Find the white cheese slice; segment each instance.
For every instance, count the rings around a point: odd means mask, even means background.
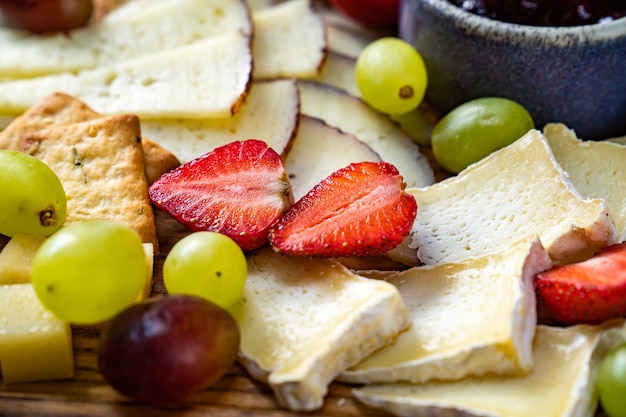
[[[380,156],[383,161],[394,164],[406,182],[408,187],[423,187],[434,183],[434,176],[431,166],[416,144],[388,117],[374,110],[360,99],[331,86],[309,81],[298,81],[301,98],[301,112],[306,115],[323,120],[329,125],[351,134],[367,144]]]
[[[296,133],[298,122],[300,101],[295,80],[278,80],[263,82],[252,82],[246,101],[238,112],[231,118],[177,119],[141,120],[142,134],[164,147],[174,154],[182,164],[233,141],[254,138],[264,141],[277,152],[281,154],[287,149]]]
[[[534,275],[551,267],[552,262],[537,237],[524,240],[501,252],[487,256],[470,258],[460,262],[433,266],[414,267],[405,271],[388,274],[384,279],[398,288],[410,313],[412,324],[411,328],[400,335],[394,343],[378,351],[342,374],[340,379],[347,382],[362,383],[406,381],[420,383],[433,379],[448,380],[459,379],[468,375],[480,375],[488,373],[507,374],[526,374],[533,366],[532,345],[536,324],[536,299],[533,284]]]
[[[201,39],[231,33],[241,32],[248,35],[252,34],[252,21],[250,9],[244,0],[135,0],[120,7],[99,22],[73,31],[66,35],[25,35],[20,32],[0,28],[0,75],[23,77],[105,66],[122,61],[193,43]]]
[[[626,240],[626,192],[622,183],[626,175],[626,147],[622,145],[608,141],[587,141],[579,140],[574,132],[562,124],[549,124],[544,127],[543,132],[558,162],[568,174],[569,179],[580,193],[587,198],[600,198],[605,200],[619,233],[618,238],[620,242]]]
[[[267,383],[273,391],[280,405],[292,410],[307,411],[321,408],[330,382],[347,368],[388,343],[409,325],[408,313],[396,288],[390,284],[357,276],[335,261],[305,258],[291,258],[277,253],[270,249],[265,249],[248,256],[248,276],[242,300],[232,311],[241,329],[240,361],[253,377]]]
[[[412,233],[413,239],[412,247],[417,248],[419,259],[425,264],[434,265],[456,261],[501,250],[510,244],[512,240],[518,240],[530,235],[538,235],[554,261],[558,261],[583,251],[617,242],[617,232],[604,201],[597,199],[586,199],[576,190],[555,158],[544,136],[536,130],[532,130],[517,141],[470,166],[457,175],[429,187],[407,190],[416,198],[419,209]]]
[[[601,326],[578,325],[566,328],[561,328],[538,325],[534,344],[535,367],[532,373],[521,377],[487,376],[471,378],[450,382],[435,382],[414,385],[406,383],[372,385],[353,390],[354,394],[359,401],[372,407],[384,409],[399,416],[485,417],[593,417],[597,406],[597,395],[594,388],[597,371],[601,358],[612,348],[626,341],[626,332],[620,320]]]
[[[71,330],[69,325],[57,318],[43,306],[37,297],[31,283],[9,285],[0,285],[0,366],[2,370],[2,379],[4,383],[9,383],[68,378],[74,375],[74,362]]]
[[[326,36],[323,22],[314,10],[309,0],[293,0],[285,2],[281,2],[271,7],[255,11],[253,14],[254,32],[253,48],[254,66],[253,75],[255,79],[294,78],[309,78],[315,76],[319,71],[324,61],[326,53]]]
[[[321,120],[302,115],[298,127],[297,134],[290,148],[284,163],[292,188],[293,197],[296,201],[302,197],[321,181],[334,172],[356,162],[368,161],[379,162],[381,158],[368,145],[360,141],[352,135],[343,132],[326,124]]]
[[[193,117],[230,117],[241,105],[249,87],[252,65],[250,39],[246,34],[232,33],[205,39],[189,45],[99,68],[72,73],[64,73],[0,83],[0,113],[15,114],[23,112],[47,95],[59,90],[77,97],[102,114],[132,113],[142,118]]]

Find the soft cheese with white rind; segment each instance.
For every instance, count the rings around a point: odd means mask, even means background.
[[[43,306],[36,295],[31,283],[9,285],[0,285],[0,366],[2,370],[2,379],[5,384],[21,382],[68,378],[74,376],[74,361],[71,329],[68,323],[61,321]]]
[[[247,3],[243,0],[134,0],[123,5],[108,15],[101,21],[72,31],[68,34],[60,34],[41,36],[0,28],[0,75],[23,77],[92,68],[123,61],[193,43],[199,40],[228,33],[252,34],[252,17]]]
[[[281,406],[298,411],[310,411],[321,407],[329,385],[337,375],[378,349],[391,342],[398,333],[409,325],[408,313],[396,288],[382,281],[364,278],[354,274],[334,260],[305,258],[295,259],[279,254],[268,248],[248,256],[248,277],[241,302],[231,310],[241,330],[240,361],[253,377],[266,383],[270,386]]]
[[[292,80],[278,80],[252,83],[245,103],[235,115],[229,118],[179,119],[164,119],[142,120],[141,125],[142,133],[173,153],[182,164],[233,141],[254,138],[264,141],[278,153],[283,154],[288,147],[297,131],[300,103],[296,82]]]
[[[306,115],[324,120],[328,125],[336,127],[345,132],[350,133],[367,144],[380,156],[383,161],[394,164],[404,179],[408,187],[424,187],[434,183],[434,173],[428,161],[414,142],[388,117],[374,110],[360,99],[331,86],[309,81],[298,81],[301,100],[301,112]]]
[[[619,234],[618,241],[626,241],[626,192],[622,183],[626,177],[626,146],[608,141],[585,141],[578,138],[573,130],[568,129],[565,125],[553,123],[545,126],[543,132],[558,162],[567,173],[570,180],[579,192],[586,198],[601,198],[606,202]]]
[[[398,288],[411,315],[412,327],[400,335],[394,343],[378,351],[342,374],[340,379],[347,382],[364,383],[405,381],[419,383],[434,379],[441,380],[459,379],[468,375],[499,374],[526,374],[533,366],[532,345],[536,324],[536,299],[533,284],[534,275],[551,267],[553,263],[537,237],[523,240],[496,254],[470,258],[460,262],[433,266],[415,267],[404,271],[387,274],[384,279]]]
[[[86,70],[75,73],[63,73],[21,80],[0,83],[0,113],[17,114],[25,111],[45,96],[57,91],[62,91],[83,101],[100,113],[107,114],[130,113],[145,119],[152,118],[185,117],[189,118],[210,117],[229,117],[239,109],[249,88],[252,66],[250,39],[247,35],[235,33],[208,38],[189,45],[90,70]]]
[[[311,80],[341,89],[356,97],[360,97],[360,91],[356,83],[355,70],[356,60],[352,58],[330,51],[329,51],[325,61],[318,75]]]
[[[285,169],[289,176],[293,195],[296,201],[310,191],[314,186],[334,172],[353,163],[366,161],[381,162],[380,158],[370,147],[353,136],[328,125],[321,120],[302,115],[299,122],[297,134],[285,159],[284,163]]]
[[[511,239],[521,239],[529,235],[538,235],[554,262],[590,249],[596,249],[617,242],[618,234],[605,202],[599,199],[586,199],[580,195],[556,160],[544,136],[538,130],[532,130],[515,142],[495,152],[456,175],[429,187],[406,190],[416,198],[419,209],[412,233],[413,241],[411,245],[418,250],[418,257],[424,264],[433,265],[459,261],[466,258],[496,252],[510,245]]]
[[[580,325],[563,328],[538,325],[534,344],[535,367],[532,373],[522,377],[484,376],[449,382],[433,382],[415,385],[406,383],[370,385],[353,390],[356,399],[371,407],[380,408],[399,416],[486,417],[526,417],[530,416],[553,417],[591,417],[595,415],[597,404],[597,395],[595,389],[595,377],[600,361],[609,350],[626,341],[626,332],[620,320],[600,326]]]
[[[291,0],[291,1],[279,3],[274,6],[253,12],[254,33],[253,46],[254,67],[253,76],[255,80],[282,78],[309,78],[315,76],[319,71],[324,61],[326,53],[326,36],[324,26],[320,17],[315,13],[309,0]]]

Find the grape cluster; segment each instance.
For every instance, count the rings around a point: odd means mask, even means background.
[[[626,15],[626,2],[621,0],[485,0],[449,0],[454,4],[468,11],[479,15],[506,22],[537,26],[575,26],[589,24],[618,19]]]

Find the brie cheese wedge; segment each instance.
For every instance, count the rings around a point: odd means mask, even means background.
[[[463,261],[434,266],[415,267],[401,272],[387,274],[384,279],[398,288],[410,313],[412,324],[411,328],[399,336],[394,343],[378,351],[342,374],[339,379],[347,382],[362,383],[408,381],[414,383],[421,383],[432,379],[447,380],[459,379],[468,375],[497,374],[527,374],[533,367],[532,345],[536,324],[536,299],[533,284],[534,275],[551,267],[552,262],[539,240],[534,237],[516,243],[506,250],[487,256],[470,258]]]
[[[543,132],[558,162],[568,174],[570,180],[581,194],[587,198],[601,198],[607,203],[609,210],[618,230],[618,241],[626,241],[626,192],[622,184],[623,178],[626,178],[626,147],[622,145],[608,141],[587,141],[579,140],[574,132],[562,124],[549,124],[544,127]]]
[[[486,417],[593,417],[598,403],[594,385],[598,367],[602,358],[613,348],[626,341],[626,330],[621,320],[596,326],[580,325],[564,328],[538,325],[534,344],[535,366],[533,372],[525,376],[514,377],[496,376],[491,375],[450,382],[434,382],[416,385],[405,383],[373,385],[355,389],[354,394],[359,401],[369,406],[384,409],[398,416]]]
[[[551,257],[556,262],[583,251],[595,249],[617,242],[618,234],[605,202],[599,198],[585,199],[573,185],[566,173],[556,160],[544,136],[538,130],[532,130],[512,144],[495,152],[456,175],[429,187],[407,190],[416,198],[419,209],[412,233],[413,241],[411,246],[418,249],[418,257],[424,264],[434,265],[452,262],[501,250],[509,245],[512,236],[521,239],[529,235],[538,235]]]
[[[267,248],[248,256],[248,276],[242,301],[231,310],[240,327],[241,337],[239,361],[253,377],[266,383],[271,387],[280,405],[291,410],[310,411],[321,407],[329,385],[340,373],[388,343],[409,325],[408,313],[396,288],[388,283],[357,276],[334,260],[290,258]]]

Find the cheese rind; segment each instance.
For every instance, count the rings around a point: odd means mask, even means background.
[[[68,378],[74,375],[74,364],[72,338],[70,326],[56,317],[43,306],[37,297],[31,284],[0,285],[0,365],[4,383],[9,383]]]
[[[524,137],[467,168],[459,174],[429,187],[406,190],[416,198],[419,208],[412,234],[413,240],[411,246],[417,249],[419,258],[424,264],[433,265],[457,261],[470,257],[498,251],[509,245],[512,237],[519,240],[529,235],[538,235],[553,260],[558,261],[586,250],[595,249],[617,242],[618,234],[605,202],[600,199],[586,199],[576,190],[555,158],[544,136],[536,130],[531,130]]]
[[[580,193],[586,198],[600,198],[605,201],[618,230],[618,241],[626,241],[626,192],[622,184],[623,179],[626,178],[626,146],[608,141],[585,141],[578,139],[574,131],[569,129],[565,125],[552,123],[545,126],[543,132],[558,162],[568,174],[569,179]]]
[[[397,416],[493,417],[526,417],[530,416],[553,417],[590,417],[594,415],[597,404],[597,394],[595,390],[595,377],[600,361],[610,349],[626,341],[626,331],[622,320],[597,326],[579,325],[563,328],[538,325],[534,344],[535,366],[533,372],[523,377],[485,376],[449,382],[432,382],[424,384],[412,384],[404,383],[371,385],[352,390],[357,400],[369,406],[384,409]]]
[[[232,311],[241,329],[240,361],[253,377],[268,383],[281,405],[292,410],[307,411],[321,407],[330,382],[347,368],[388,343],[409,325],[408,313],[396,288],[390,284],[357,276],[335,261],[330,260],[290,258],[266,249],[249,256],[247,280],[242,300]]]
[[[415,267],[401,272],[388,274],[384,279],[397,286],[411,315],[412,327],[398,337],[394,343],[378,351],[342,374],[339,379],[346,382],[365,383],[406,381],[419,383],[434,379],[443,380],[459,379],[468,375],[497,374],[526,374],[533,367],[532,344],[536,323],[536,299],[533,284],[534,275],[553,266],[551,260],[538,239],[534,237],[516,243],[502,252],[486,256],[470,258],[460,262],[434,266]]]

